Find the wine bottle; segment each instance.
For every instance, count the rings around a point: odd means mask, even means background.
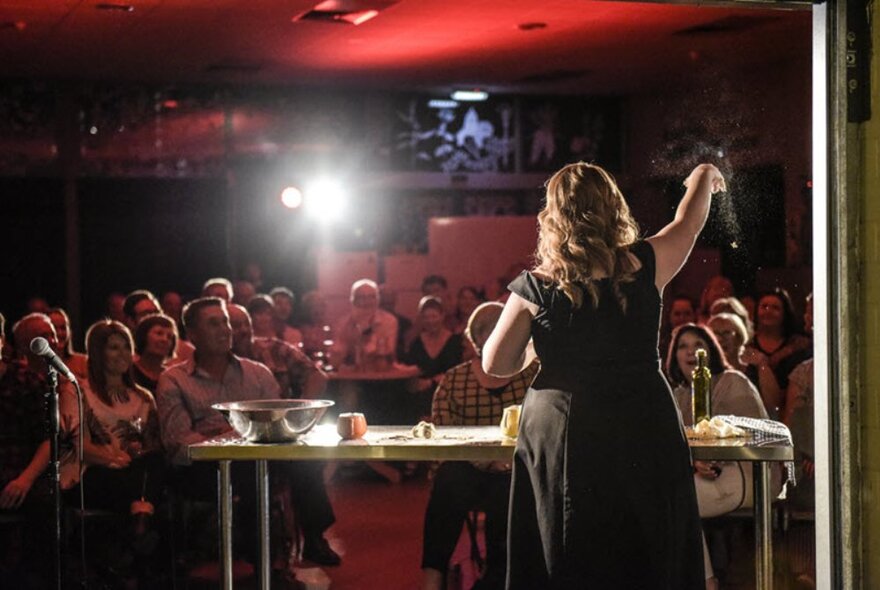
[[[712,415],[711,406],[711,373],[708,367],[707,354],[704,349],[697,349],[696,353],[697,367],[693,370],[691,383],[692,395],[693,423],[695,425],[704,419],[710,419]]]

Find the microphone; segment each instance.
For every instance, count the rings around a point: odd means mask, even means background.
[[[51,348],[47,340],[42,337],[35,337],[30,344],[30,349],[32,353],[42,357],[53,367],[70,381],[76,383],[77,381],[74,375],[55,352]]]

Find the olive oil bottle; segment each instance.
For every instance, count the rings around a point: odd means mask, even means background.
[[[704,419],[710,419],[712,415],[711,404],[711,373],[708,367],[707,354],[705,350],[701,348],[696,351],[697,366],[692,373],[692,406],[694,415],[693,417],[695,425]]]

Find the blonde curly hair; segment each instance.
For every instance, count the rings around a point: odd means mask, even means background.
[[[598,306],[599,292],[592,278],[597,276],[610,278],[615,296],[625,312],[627,299],[620,290],[620,285],[634,280],[635,269],[628,255],[628,247],[638,239],[639,229],[620,190],[612,176],[600,166],[579,162],[563,167],[546,182],[546,204],[538,216],[539,232],[535,270],[564,293],[576,309],[582,306],[585,289],[590,297],[594,308]]]

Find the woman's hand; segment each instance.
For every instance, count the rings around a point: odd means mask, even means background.
[[[9,482],[0,493],[0,509],[16,509],[20,507],[26,497],[34,482],[22,474],[19,477]]]
[[[122,469],[128,467],[131,462],[131,456],[127,453],[123,451],[114,449],[107,449],[100,454],[95,463],[101,466],[113,469]]]
[[[726,183],[722,174],[717,167],[711,164],[705,163],[697,166],[685,180],[683,184],[689,188],[691,183],[707,175],[710,183],[710,191],[712,195],[718,192],[727,192]]]
[[[750,346],[745,347],[741,356],[741,361],[748,365],[753,365],[757,367],[769,366],[769,358],[763,353]]]
[[[722,469],[715,462],[695,461],[693,463],[696,474],[706,479],[713,480],[717,479],[720,475]]]

